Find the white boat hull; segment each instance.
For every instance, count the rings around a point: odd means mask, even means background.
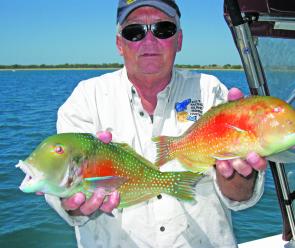
[[[295,245],[294,241],[287,242],[282,240],[282,234],[281,234],[273,236],[251,241],[239,244],[238,247],[241,248],[260,248],[264,247],[271,248],[291,248],[295,247]]]

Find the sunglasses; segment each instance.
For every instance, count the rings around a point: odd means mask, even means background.
[[[125,39],[134,42],[139,41],[145,38],[145,37],[147,33],[149,29],[155,37],[159,39],[166,39],[172,37],[177,31],[177,27],[175,23],[168,21],[162,21],[152,24],[131,24],[126,26],[122,29],[121,34]]]

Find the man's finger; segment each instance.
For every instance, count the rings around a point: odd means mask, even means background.
[[[96,134],[97,138],[104,143],[108,144],[109,143],[112,141],[112,133],[108,131],[98,131]]]
[[[229,178],[234,173],[234,169],[233,168],[229,163],[229,162],[225,160],[225,161],[218,160],[216,163],[216,168],[222,176],[226,177],[224,178]]]
[[[90,215],[100,208],[105,198],[105,191],[101,189],[97,189],[93,194],[90,199],[85,202],[80,208],[80,210],[82,214],[87,216]]]
[[[267,162],[264,158],[260,157],[257,153],[253,152],[251,152],[247,155],[246,160],[255,170],[265,170],[267,166]]]
[[[244,96],[243,92],[240,89],[236,88],[231,88],[228,93],[228,101],[233,101],[238,100],[243,98]]]
[[[108,198],[108,200],[104,202],[103,203],[100,208],[100,210],[107,213],[111,213],[115,207],[116,208],[119,205],[120,201],[120,196],[118,192],[119,191],[114,191]]]
[[[86,198],[84,194],[80,192],[68,198],[62,200],[62,205],[64,209],[68,211],[70,210],[74,210],[79,209],[81,205],[85,202]]]
[[[249,176],[252,173],[253,169],[245,160],[239,159],[232,159],[234,160],[229,160],[230,165],[241,175],[245,177]]]

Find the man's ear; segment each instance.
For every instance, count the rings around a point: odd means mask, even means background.
[[[122,42],[122,38],[118,33],[116,36],[116,44],[118,51],[121,56],[123,56]]]
[[[177,42],[177,52],[181,51],[182,47],[183,34],[181,29],[180,31],[179,29],[178,33]]]

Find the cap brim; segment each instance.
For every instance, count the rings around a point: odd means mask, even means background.
[[[176,10],[170,6],[164,3],[158,2],[160,1],[156,1],[150,0],[152,1],[145,1],[144,3],[140,2],[138,2],[129,6],[125,8],[121,11],[120,16],[118,16],[117,22],[120,24],[122,24],[129,14],[136,9],[143,6],[150,6],[158,9],[162,11],[171,17],[175,17],[177,14]]]

